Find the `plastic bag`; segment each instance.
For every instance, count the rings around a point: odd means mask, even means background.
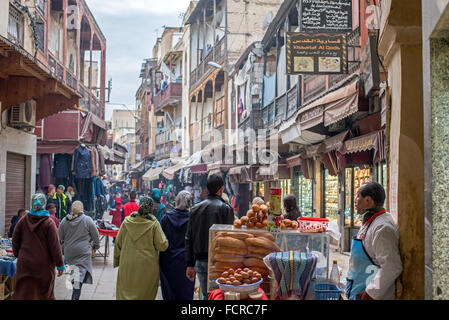
[[[341,237],[341,233],[340,233],[338,224],[336,220],[332,220],[331,222],[330,220],[327,230],[331,237],[335,239],[337,241],[339,241]]]

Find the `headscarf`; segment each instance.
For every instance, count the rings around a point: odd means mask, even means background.
[[[137,211],[130,216],[134,218],[140,216],[145,218],[149,220],[154,220],[153,210],[154,204],[153,199],[149,197],[145,196],[140,200],[139,205],[138,213]]]
[[[160,189],[156,188],[155,188],[152,190],[151,197],[155,202],[160,202],[161,200],[161,193]]]
[[[41,193],[36,193],[38,194],[33,195],[31,201],[31,209],[30,213],[38,213],[42,211],[45,211],[47,200],[45,195]]]
[[[177,210],[184,211],[189,211],[192,205],[192,196],[190,192],[186,191],[181,191],[176,197],[176,203],[175,207]]]
[[[82,202],[80,201],[76,201],[72,204],[71,209],[71,213],[66,216],[69,221],[71,221],[84,214],[84,206]]]

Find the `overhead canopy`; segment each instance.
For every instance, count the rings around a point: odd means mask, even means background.
[[[341,149],[350,132],[351,131],[347,130],[343,132],[325,140],[320,146],[318,149],[318,153],[329,153],[327,152],[335,151]]]
[[[131,168],[131,172],[143,172],[145,169],[145,161],[142,161],[138,163]]]
[[[177,172],[186,166],[184,161],[180,161],[179,163],[171,167],[167,168],[164,171],[163,169],[162,175],[168,180],[173,180],[175,176],[176,172]]]
[[[0,101],[2,101],[2,111],[30,100],[35,100],[37,104],[36,109],[36,120],[38,121],[51,115],[69,109],[77,109],[81,95],[51,74],[50,70],[45,66],[36,58],[29,54],[27,51],[0,35]]]
[[[344,86],[320,97],[306,105],[297,112],[296,119],[301,126],[301,130],[306,130],[320,125],[327,127],[341,120],[350,116],[359,111],[368,111],[368,105],[364,99],[360,97],[360,82],[359,75],[357,74],[350,78]]]
[[[248,165],[247,166],[243,166],[235,167],[231,168],[228,172],[228,176],[230,177],[230,181],[232,182],[239,183],[237,182],[243,183],[247,183],[251,182],[251,167],[252,166]]]
[[[78,147],[79,143],[77,142],[52,142],[38,141],[37,144],[37,154],[74,154],[75,149]]]
[[[164,170],[166,168],[162,167],[158,167],[156,168],[152,168],[147,171],[143,176],[142,179],[145,181],[154,181],[159,179],[160,175]]]
[[[351,139],[345,142],[341,150],[341,154],[350,154],[359,152],[363,152],[373,150],[374,152],[374,162],[381,160],[385,158],[385,134],[383,130],[371,133],[358,137]]]

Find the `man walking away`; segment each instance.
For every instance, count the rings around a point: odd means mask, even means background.
[[[122,221],[122,223],[124,219],[129,216],[133,213],[138,211],[139,207],[139,206],[136,201],[137,196],[136,192],[132,191],[130,194],[130,202],[129,202],[125,204],[123,209],[124,213],[124,217]]]
[[[185,239],[186,259],[187,265],[186,276],[191,282],[195,281],[196,274],[198,274],[203,301],[208,299],[207,286],[209,230],[212,225],[217,224],[233,224],[234,218],[233,210],[221,197],[224,190],[224,182],[221,176],[217,175],[209,175],[207,182],[208,198],[192,208]]]

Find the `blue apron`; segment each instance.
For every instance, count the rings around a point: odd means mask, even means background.
[[[368,254],[363,244],[364,238],[362,234],[362,239],[354,238],[352,244],[350,262],[346,286],[346,297],[350,300],[359,300],[358,296],[365,290],[370,281],[374,278],[380,268],[376,265]],[[368,225],[365,234],[366,234],[372,222],[379,216],[387,212],[383,210],[372,217],[367,223]]]

